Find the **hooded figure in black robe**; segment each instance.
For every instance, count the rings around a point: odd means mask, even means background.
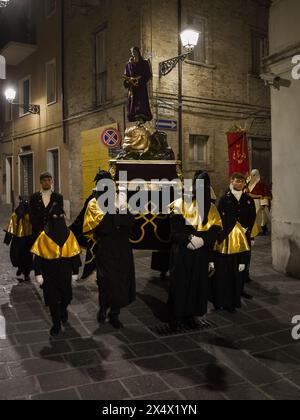
[[[191,202],[184,204],[182,199],[175,201],[171,206],[171,231],[173,243],[171,253],[170,285],[168,305],[170,313],[170,326],[172,330],[176,331],[182,323],[191,328],[196,328],[196,323],[195,317],[203,316],[207,313],[207,309],[209,294],[209,264],[211,260],[214,247],[219,233],[222,229],[222,224],[220,216],[215,205],[211,203],[210,188],[210,180],[207,173],[200,172],[195,174],[194,181],[193,196]],[[204,180],[204,194],[200,192],[197,180]]]
[[[232,174],[231,184],[229,191],[220,200],[218,207],[222,220],[223,226],[223,231],[216,249],[215,268],[216,272],[212,282],[212,301],[216,309],[223,309],[232,312],[241,307],[241,299],[247,274],[246,268],[250,261],[251,253],[251,239],[254,235],[256,212],[254,200],[248,195],[243,192],[245,185],[245,177],[241,174]]]
[[[33,257],[30,251],[33,244],[32,227],[29,216],[29,206],[28,201],[23,200],[20,196],[20,202],[14,213],[12,215],[5,231],[6,233],[4,243],[9,246],[10,244],[10,257],[12,265],[18,269],[17,276],[24,275],[24,281],[30,281],[30,272],[32,268]]]
[[[43,291],[45,303],[49,307],[53,325],[50,334],[54,336],[58,335],[61,329],[61,324],[66,324],[68,321],[68,306],[71,302],[72,298],[72,280],[76,281],[78,278],[79,269],[81,265],[80,254],[80,247],[73,233],[67,228],[64,211],[59,204],[54,203],[49,212],[49,217],[47,225],[34,244],[31,251],[35,255],[34,264],[36,279],[41,286]]]
[[[97,252],[96,256],[97,268],[97,282],[99,290],[99,305],[100,309],[97,318],[99,323],[104,323],[107,317],[114,328],[119,329],[123,327],[119,319],[120,310],[129,305],[135,300],[136,296],[135,269],[132,247],[130,243],[130,234],[134,221],[133,217],[127,210],[125,214],[120,214],[120,203],[115,205],[115,214],[111,214],[102,210],[99,205],[97,198],[93,198],[88,205],[85,215],[84,222],[83,231],[85,235],[93,235],[97,242]],[[110,174],[107,172],[102,174],[104,181],[112,178]],[[99,195],[101,193],[101,187],[98,182]]]
[[[89,235],[83,235],[83,229],[84,219],[85,215],[88,205],[92,199],[98,197],[96,188],[94,189],[91,195],[87,198],[81,211],[78,216],[69,228],[75,235],[77,240],[81,247],[86,249],[86,255],[84,264],[84,268],[83,272],[81,276],[81,280],[85,280],[90,276],[97,270],[96,258],[97,250],[97,242],[94,237],[93,234]],[[96,184],[103,179],[103,176],[106,176],[107,172],[100,169],[99,170],[93,181]]]

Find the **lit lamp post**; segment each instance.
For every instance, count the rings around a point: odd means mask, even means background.
[[[4,8],[8,6],[10,1],[11,0],[0,0],[0,8]]]
[[[179,62],[184,62],[192,52],[198,43],[200,33],[193,30],[187,29],[180,34],[181,42],[183,47],[186,51],[186,53],[177,56],[159,63],[159,75],[164,76],[168,75],[176,66]]]
[[[182,160],[183,156],[183,138],[182,107],[183,85],[182,80],[183,68],[182,63],[187,59],[194,49],[198,44],[200,33],[191,29],[187,29],[180,33],[181,45],[180,41],[178,47],[179,55],[177,56],[159,63],[159,75],[160,77],[168,75],[177,65],[179,65],[178,72],[178,137],[179,159]],[[179,1],[179,8],[178,19],[179,17],[178,27],[181,28],[181,1]],[[186,52],[182,54],[182,46]]]
[[[39,105],[29,104],[22,104],[14,102],[16,97],[16,90],[12,88],[8,88],[5,92],[5,96],[7,101],[12,105],[21,106],[25,108],[27,113],[34,114],[40,114],[40,107]]]

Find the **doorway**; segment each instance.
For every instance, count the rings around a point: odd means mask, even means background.
[[[13,160],[12,156],[6,158],[6,204],[12,204],[13,200]]]
[[[250,159],[251,169],[259,169],[262,179],[269,185],[273,184],[272,183],[272,147],[270,138],[260,137],[249,137],[250,155]]]

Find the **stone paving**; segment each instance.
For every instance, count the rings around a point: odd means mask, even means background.
[[[252,272],[253,283],[247,289],[256,297],[252,302],[245,302],[242,310],[233,315],[222,312],[212,312],[206,317],[216,324],[215,328],[168,337],[159,337],[149,328],[164,321],[166,314],[165,308],[167,281],[160,280],[156,273],[150,270],[150,254],[146,252],[136,253],[138,300],[121,314],[126,328],[120,332],[115,332],[108,323],[100,328],[96,321],[97,305],[97,290],[94,279],[78,285],[74,290],[74,298],[71,310],[71,326],[64,331],[58,339],[49,340],[49,318],[40,296],[39,289],[33,284],[23,284],[18,282],[9,263],[8,250],[2,243],[4,236],[0,233],[0,399],[59,400],[135,400],[269,400],[280,399],[289,400],[300,399],[300,343],[291,338],[291,318],[300,313],[300,282],[280,275],[271,268],[270,239],[259,238],[255,247]]]

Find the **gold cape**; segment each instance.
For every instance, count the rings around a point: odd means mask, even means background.
[[[18,218],[16,214],[17,213],[13,213],[11,217],[7,227],[4,231],[8,233],[19,238],[27,237],[32,235],[32,227],[29,216],[27,213],[22,219],[20,219],[18,224]]]
[[[71,258],[76,256],[80,254],[81,250],[73,232],[70,231],[70,235],[65,243],[62,248],[58,245],[43,231],[38,238],[32,247],[31,252],[37,256],[47,260],[53,260],[63,258]]]
[[[228,236],[221,244],[217,244],[216,249],[221,254],[231,255],[245,252],[249,252],[251,249],[246,236],[244,229],[238,221],[235,226]]]
[[[223,229],[222,220],[216,206],[212,203],[210,209],[208,216],[208,221],[206,225],[202,227],[202,222],[198,207],[195,201],[186,205],[181,198],[172,203],[170,206],[171,211],[173,214],[182,215],[186,221],[188,225],[192,225],[198,232],[206,232],[210,230],[214,226],[219,226]]]
[[[256,221],[255,223],[252,230],[251,234],[251,238],[254,238],[258,236],[260,232],[260,229],[259,231]]]
[[[83,234],[87,234],[92,231],[100,224],[103,219],[105,215],[105,213],[101,210],[99,206],[96,197],[89,202],[89,203],[86,210],[84,218],[83,227]]]

